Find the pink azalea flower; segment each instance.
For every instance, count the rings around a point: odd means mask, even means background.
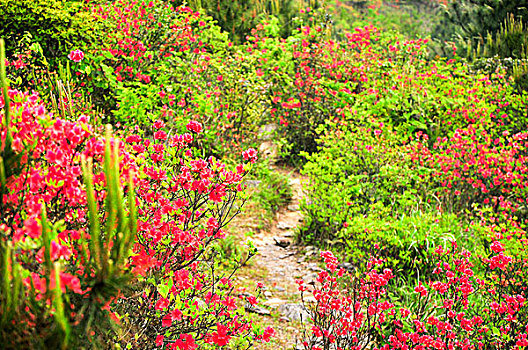
[[[76,49],[76,50],[71,51],[69,55],[68,56],[69,59],[73,61],[78,63],[84,59],[84,53],[80,50]]]

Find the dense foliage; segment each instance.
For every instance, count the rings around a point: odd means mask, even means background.
[[[528,101],[523,85],[522,59],[526,59],[525,10],[517,7],[504,28],[475,26],[476,17],[503,16],[497,1],[484,10],[480,1],[467,5],[471,31],[450,22],[466,42],[485,30],[492,32],[485,51],[468,54],[472,62],[460,57],[456,44],[440,43],[451,50],[446,57],[430,58],[438,42],[391,30],[394,3],[371,2],[349,6],[338,1],[328,8],[315,1],[294,7],[290,1],[192,1],[189,7],[176,1],[45,1],[2,1],[0,33],[8,42],[7,60],[0,56],[2,85],[0,151],[0,339],[6,348],[88,348],[93,347],[194,349],[233,348],[242,350],[271,339],[274,329],[255,326],[244,310],[257,305],[261,284],[253,294],[239,292],[231,277],[257,252],[251,245],[242,253],[223,232],[246,202],[245,185],[255,180],[259,189],[250,200],[260,203],[270,216],[291,197],[286,177],[268,169],[274,158],[299,167],[305,176],[302,225],[297,231],[297,241],[334,250],[322,254],[326,265],[312,294],[317,302],[309,306],[310,324],[303,335],[305,349],[522,349],[528,345],[527,275],[528,183]],[[442,5],[410,1],[403,5],[437,13]],[[466,1],[446,2],[447,9],[464,5]],[[267,161],[259,159],[256,148],[271,156]],[[347,263],[348,272],[340,268],[337,257]],[[416,35],[421,25],[407,28]],[[299,290],[308,292],[299,280]]]

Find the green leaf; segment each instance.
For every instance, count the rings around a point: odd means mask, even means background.
[[[104,51],[103,54],[103,56],[109,59],[115,59],[114,55],[110,52],[108,51]]]
[[[166,299],[169,292],[169,286],[164,284],[161,284],[157,286],[157,289],[161,296]]]
[[[492,333],[498,336],[500,336],[500,330],[496,327],[491,327]]]

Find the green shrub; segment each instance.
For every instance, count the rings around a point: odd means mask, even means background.
[[[93,40],[98,31],[91,14],[83,11],[83,1],[39,0],[0,0],[0,16],[2,20],[0,24],[0,37],[6,38],[7,55],[9,56],[17,45],[17,41],[26,33],[30,33],[34,42],[39,44],[43,49],[44,54],[50,61],[52,65],[58,60],[65,60],[69,52],[75,48],[84,48],[87,43]]]
[[[242,245],[238,238],[233,235],[229,235],[224,238],[216,242],[212,247],[212,248],[216,254],[217,260],[215,262],[221,266],[219,267],[229,268],[233,268],[239,265],[245,265],[248,261],[249,251],[247,246]]]
[[[386,260],[387,265],[393,269],[394,273],[407,278],[426,278],[424,271],[431,270],[423,267],[430,266],[430,253],[439,245],[445,247],[449,246],[451,241],[455,240],[472,252],[482,252],[480,248],[483,238],[480,231],[476,228],[467,229],[462,220],[454,214],[444,214],[440,212],[418,212],[411,215],[391,216],[388,208],[380,208],[375,212],[371,212],[368,217],[357,216],[350,219],[346,228],[340,231],[334,244],[343,247],[341,254],[356,266],[366,265],[371,256],[372,247],[379,246],[377,250]]]
[[[282,38],[290,35],[292,30],[291,19],[297,14],[298,8],[302,3],[291,0],[219,0],[192,0],[188,1],[176,0],[171,0],[172,5],[179,6],[186,4],[196,10],[200,10],[213,17],[222,30],[229,34],[231,40],[238,43],[244,42],[251,31],[263,19],[268,19],[272,16],[280,20],[280,31]]]
[[[305,154],[308,160],[302,172],[310,178],[306,190],[307,195],[301,206],[306,221],[300,231],[299,240],[309,243],[332,241],[344,226],[349,218],[358,215],[369,215],[370,211],[380,206],[389,209],[389,214],[396,216],[402,214],[408,215],[429,207],[429,203],[424,202],[427,192],[427,185],[422,179],[421,175],[428,170],[414,167],[405,147],[399,146],[399,140],[390,127],[378,122],[373,121],[361,126],[344,127],[329,131],[321,140],[323,144],[318,153]]]
[[[262,181],[260,184],[256,197],[257,199],[269,213],[276,213],[279,209],[290,201],[292,197],[292,190],[289,181],[288,176],[279,172],[270,170],[266,168],[260,174]]]

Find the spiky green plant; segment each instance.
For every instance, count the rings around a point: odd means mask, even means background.
[[[108,330],[114,325],[103,306],[116,297],[132,277],[128,267],[128,261],[137,233],[137,215],[132,176],[128,180],[128,198],[125,199],[119,173],[119,145],[117,141],[111,142],[111,127],[107,126],[106,145],[103,169],[106,179],[104,214],[100,214],[92,181],[93,177],[91,162],[83,159],[82,165],[86,190],[88,219],[87,238],[82,234],[77,249],[82,256],[81,262],[86,273],[81,282],[83,295],[62,291],[60,273],[69,267],[69,262],[53,262],[51,258],[52,237],[56,237],[60,225],[49,222],[44,206],[41,215],[42,234],[40,246],[44,248],[43,263],[35,269],[23,265],[16,259],[21,250],[13,243],[11,232],[14,228],[4,224],[0,224],[0,343],[4,349],[30,348],[35,349],[71,349],[102,347]],[[10,102],[5,69],[4,42],[0,38],[0,79],[5,108],[1,127],[7,133],[0,149],[0,209],[7,204],[1,201],[9,192],[9,180],[20,175],[26,169],[21,163],[22,157],[28,153],[32,145],[28,145],[21,151],[15,151],[12,146],[12,127],[10,117]],[[39,295],[32,283],[29,287],[22,281],[35,271],[45,278],[46,292]],[[77,317],[70,316],[72,311],[76,311]],[[25,164],[31,164],[29,159]]]

